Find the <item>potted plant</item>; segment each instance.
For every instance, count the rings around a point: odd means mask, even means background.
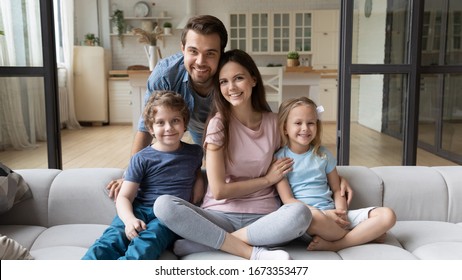
[[[299,66],[299,53],[296,51],[289,51],[287,55],[287,65],[288,67],[292,67]]]
[[[116,9],[118,10],[115,10],[112,16],[112,21],[114,24],[114,26],[117,30],[117,34],[119,39],[123,47],[123,35],[125,32],[126,24],[124,18],[124,14],[122,10]]]
[[[97,37],[92,33],[87,33],[85,36],[85,45],[90,46],[98,46],[99,44],[99,38]]]
[[[166,35],[170,35],[171,34],[172,24],[171,22],[165,22],[163,25],[164,30],[164,34]]]

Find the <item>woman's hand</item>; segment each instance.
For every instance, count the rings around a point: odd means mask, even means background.
[[[131,240],[132,240],[140,235],[138,233],[146,229],[146,225],[143,221],[136,218],[132,218],[128,223],[126,223],[125,229],[125,233],[128,239]]]
[[[270,185],[273,185],[279,182],[285,175],[291,171],[292,171],[293,159],[291,158],[285,157],[287,158],[282,158],[274,160],[273,161],[269,168],[267,173],[265,177],[269,182]]]

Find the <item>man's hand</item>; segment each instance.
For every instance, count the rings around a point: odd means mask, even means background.
[[[349,206],[351,201],[353,197],[353,189],[352,189],[347,181],[347,180],[342,177],[340,177],[341,181],[340,179],[341,196],[346,198],[347,204]]]
[[[112,180],[106,187],[109,191],[108,196],[114,200],[115,202],[120,191],[122,185],[123,179],[121,178],[122,179]]]

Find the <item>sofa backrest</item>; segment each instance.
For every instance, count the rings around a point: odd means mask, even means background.
[[[432,167],[436,170],[443,176],[447,187],[448,197],[448,221],[455,223],[462,223],[462,166],[443,166],[439,167]]]
[[[355,209],[367,207],[372,206],[383,206],[383,186],[381,178],[379,177],[367,167],[359,166],[338,166],[337,169],[339,175],[343,177],[347,180],[354,192],[352,201],[350,205],[349,204],[349,209]]]
[[[114,179],[122,178],[123,170],[115,168],[81,168],[65,170],[58,174],[53,182],[50,190],[49,203],[49,226],[64,224],[110,224],[116,214],[115,204],[113,200],[108,197],[107,184]]]
[[[382,178],[384,185],[384,205],[393,209],[397,216],[397,220],[415,220],[444,221],[448,221],[448,189],[445,181],[440,172],[436,169],[431,167],[417,166],[387,166],[385,167],[377,167],[371,168],[378,176]]]

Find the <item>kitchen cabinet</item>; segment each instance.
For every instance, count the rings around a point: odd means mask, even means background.
[[[321,105],[324,107],[324,111],[321,115],[320,119],[324,122],[336,122],[337,119],[338,87],[336,78],[321,78],[319,86],[318,99],[316,102],[318,106]]]
[[[129,83],[131,88],[133,105],[132,110],[132,116],[133,130],[135,133],[138,129],[138,122],[140,117],[144,110],[144,96],[146,92],[147,81],[151,72],[146,70],[128,70]]]
[[[339,10],[317,10],[313,15],[314,22],[313,25],[313,46],[312,65],[314,69],[338,69],[339,35]]]
[[[246,14],[232,14],[230,15],[229,38],[229,43],[232,49],[240,49],[247,52],[246,41],[247,43],[247,31]],[[255,40],[259,40],[258,36]]]
[[[248,13],[230,14],[229,39],[231,49],[239,48],[254,54],[285,54],[291,50],[297,50],[303,54],[311,52],[311,37],[312,31],[311,12],[293,12],[275,13],[263,12],[261,13]]]
[[[110,77],[108,82],[109,100],[109,120],[110,124],[119,124],[132,123],[133,97],[132,89],[129,82],[128,77],[122,78],[114,78]]]

